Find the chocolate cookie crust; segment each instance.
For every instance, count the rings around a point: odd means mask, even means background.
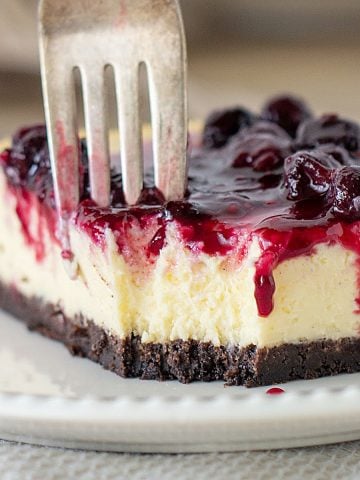
[[[270,348],[258,348],[254,345],[243,347],[216,347],[210,343],[199,342],[194,340],[176,340],[167,344],[141,343],[140,336],[132,336],[125,339],[117,338],[83,317],[69,318],[65,316],[60,306],[47,304],[38,298],[28,298],[19,293],[16,289],[0,283],[0,307],[14,315],[27,324],[28,328],[63,343],[73,355],[86,357],[123,377],[135,377],[158,380],[177,379],[181,382],[224,380],[228,385],[242,385],[250,387],[279,383],[297,379],[308,379],[343,373],[352,373],[360,371],[360,338],[345,338],[338,341],[327,340],[296,344],[287,344]]]

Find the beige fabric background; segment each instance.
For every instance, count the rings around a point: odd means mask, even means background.
[[[360,441],[330,446],[288,450],[213,454],[165,455],[151,455],[100,453],[55,449],[0,442],[0,480],[176,480],[358,480],[360,476]]]

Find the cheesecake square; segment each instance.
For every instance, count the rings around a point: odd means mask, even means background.
[[[81,202],[71,218],[70,235],[71,251],[77,263],[77,277],[70,280],[63,266],[46,133],[43,124],[21,129],[4,146],[0,155],[0,306],[25,322],[31,329],[64,343],[73,354],[87,357],[122,376],[161,380],[176,379],[182,382],[222,380],[231,385],[255,386],[360,371],[359,313],[360,193],[360,129],[357,123],[332,114],[315,117],[306,104],[297,98],[281,96],[269,100],[257,115],[240,106],[212,113],[206,121],[201,135],[190,132],[188,187],[183,201],[165,202],[161,192],[154,187],[151,161],[147,167],[143,192],[136,206],[130,207],[124,203],[121,173],[114,167],[111,178],[111,207],[102,209],[90,199],[86,140],[79,140]]]

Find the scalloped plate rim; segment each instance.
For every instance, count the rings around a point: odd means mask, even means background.
[[[222,383],[181,385],[176,382],[159,382],[122,379],[86,359],[71,357],[62,345],[26,330],[23,324],[0,311],[0,325],[3,341],[0,345],[0,358],[4,359],[0,374],[0,439],[60,447],[130,452],[200,452],[287,448],[360,439],[360,373],[316,380],[299,381],[281,385],[285,393],[275,396],[265,394],[268,387],[247,390],[242,387],[221,388]],[[15,374],[22,371],[24,375],[17,384],[17,391],[7,391]],[[88,377],[78,390],[69,394],[69,385],[75,385],[84,377]],[[41,387],[41,393],[30,393],[37,385],[37,381]],[[53,366],[62,365],[64,376]],[[108,394],[118,387],[119,394]],[[52,389],[54,383],[58,388],[55,394]],[[28,377],[28,385],[20,383]]]

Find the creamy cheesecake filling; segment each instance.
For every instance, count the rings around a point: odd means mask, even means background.
[[[81,276],[76,281],[70,281],[61,262],[61,251],[58,243],[54,241],[46,227],[38,228],[44,220],[34,195],[32,195],[32,201],[29,207],[30,228],[36,239],[39,229],[41,233],[41,242],[45,252],[40,261],[36,254],[36,243],[29,244],[28,239],[24,233],[20,219],[16,212],[16,206],[17,202],[12,190],[7,187],[6,180],[1,172],[0,177],[0,194],[1,198],[0,213],[0,256],[1,268],[0,277],[2,281],[14,287],[29,298],[35,296],[66,309],[68,315],[73,316],[83,309],[85,317],[91,314],[91,318],[102,319],[112,318],[115,313],[115,302],[112,298],[112,293],[105,285],[100,276],[96,271],[96,253],[91,250],[91,243],[86,238],[78,249],[79,255],[89,259],[94,273],[90,283],[86,285]],[[101,251],[101,264],[107,259]],[[97,288],[96,293],[91,289]]]
[[[74,281],[69,279],[62,265],[60,248],[51,229],[51,222],[45,219],[44,208],[33,193],[27,205],[28,230],[35,242],[29,243],[16,208],[18,199],[1,171],[0,176],[0,281],[13,286],[26,297],[40,297],[44,302],[57,305],[71,318],[79,314],[120,338],[125,338],[133,333],[141,336],[143,342],[164,343],[178,339],[211,342],[215,345],[229,345],[270,347],[287,343],[309,342],[325,338],[334,340],[358,335],[359,323],[357,299],[358,295],[358,254],[339,244],[320,243],[307,255],[302,255],[280,262],[272,272],[276,287],[273,300],[273,311],[266,317],[259,315],[255,297],[255,283],[256,265],[263,254],[259,240],[255,235],[245,254],[240,258],[236,250],[225,255],[210,255],[185,249],[175,223],[167,228],[166,244],[151,262],[144,260],[139,253],[137,262],[127,262],[125,257],[119,253],[113,230],[107,229],[104,235],[105,243],[98,244],[78,225],[71,226],[71,244],[80,267],[79,277]],[[39,243],[44,247],[39,258]],[[133,238],[138,238],[140,232],[133,232]]]

